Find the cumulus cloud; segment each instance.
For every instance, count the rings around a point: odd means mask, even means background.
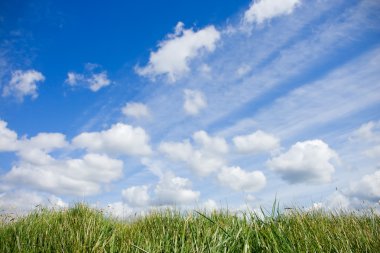
[[[200,195],[200,192],[191,190],[191,181],[186,178],[178,177],[169,172],[167,172],[161,177],[160,181],[156,186],[154,190],[155,195],[156,199],[155,200],[157,205],[179,205],[194,204],[198,199]]]
[[[89,63],[85,65],[85,73],[68,72],[66,81],[64,82],[73,87],[76,86],[83,86],[89,88],[91,91],[96,92],[100,90],[102,88],[107,86],[111,84],[111,82],[109,79],[106,71],[102,70],[100,65]]]
[[[42,207],[55,208],[61,208],[66,207],[69,205],[58,197],[54,195],[48,194],[43,194],[35,192],[18,190],[19,191],[11,191],[0,194],[0,211],[7,213],[16,213],[16,215],[23,215],[33,210],[38,206]]]
[[[329,196],[327,198],[324,204],[323,205],[329,209],[334,210],[344,210],[349,208],[350,204],[350,200],[348,197],[341,193],[337,191],[335,192]]]
[[[118,123],[113,125],[107,130],[102,131],[98,132],[88,132],[82,133],[73,139],[73,144],[78,147],[84,148],[91,152],[96,152],[112,154],[139,155],[148,155],[152,152],[149,143],[149,137],[145,130],[139,127],[133,127],[126,124]]]
[[[257,191],[263,188],[266,184],[266,178],[264,174],[260,171],[256,171],[248,172],[244,170],[239,167],[225,167],[218,173],[217,177],[218,181],[224,186],[228,187],[236,191],[241,191],[250,192]]]
[[[140,75],[154,78],[157,76],[162,75],[166,76],[169,82],[174,82],[186,74],[190,70],[189,65],[190,61],[197,57],[204,52],[212,52],[215,50],[217,41],[219,40],[221,36],[218,30],[213,26],[208,26],[200,30],[196,31],[192,29],[184,29],[184,24],[180,21],[176,26],[173,34],[169,34],[165,40],[161,41],[158,45],[158,50],[155,52],[151,52],[148,64],[144,67],[136,67],[136,72]]]
[[[132,103],[128,103],[122,108],[122,112],[125,116],[137,118],[141,118],[148,117],[150,114],[148,107],[144,104],[143,103],[139,103],[131,102]]]
[[[0,120],[0,152],[11,151],[15,151],[17,148],[17,133],[7,128],[7,122]]]
[[[210,199],[207,200],[202,203],[201,204],[198,208],[199,209],[203,211],[210,212],[214,211],[218,209],[218,205],[214,200]]]
[[[238,152],[243,153],[252,153],[254,154],[262,152],[267,152],[272,151],[279,148],[280,144],[280,140],[274,136],[270,134],[264,132],[260,130],[248,135],[238,136],[237,136],[233,138],[233,142]]]
[[[29,162],[38,165],[49,164],[54,160],[48,153],[56,149],[60,149],[68,146],[65,135],[58,133],[41,133],[29,139],[25,138],[18,141],[18,147],[17,154],[21,157],[24,162]]]
[[[224,161],[223,155],[228,152],[228,146],[226,142],[223,138],[217,137],[212,137],[208,135],[205,131],[198,131],[193,134],[193,138],[195,146],[194,148],[188,139],[181,142],[162,142],[159,147],[159,151],[167,155],[171,159],[175,161],[179,161],[183,162],[199,176],[206,176],[224,166],[225,162]]]
[[[112,217],[120,219],[124,219],[123,220],[129,217],[133,214],[133,209],[129,207],[129,206],[122,202],[113,202],[115,203],[110,203],[105,210],[105,214]]]
[[[4,97],[11,96],[15,97],[21,101],[27,96],[31,96],[32,99],[36,99],[38,97],[37,88],[38,90],[37,83],[42,82],[46,79],[40,72],[33,70],[21,71],[23,70],[18,70],[14,72],[13,71],[11,79],[8,85],[4,86],[2,96]]]
[[[82,159],[73,159],[57,160],[49,156],[49,162],[42,164],[39,161],[37,164],[27,161],[21,161],[12,167],[10,171],[4,175],[1,179],[5,184],[16,187],[20,185],[57,194],[62,194],[80,196],[94,195],[100,192],[102,184],[106,184],[118,179],[122,176],[123,162],[119,160],[109,158],[105,155],[93,154],[86,154]]]
[[[208,133],[204,131],[198,131],[194,133],[192,137],[195,143],[199,146],[200,146],[203,152],[214,154],[226,154],[228,151],[228,145],[224,138],[222,138],[217,136],[211,137],[213,136],[208,135]]]
[[[150,202],[150,198],[148,193],[148,189],[149,189],[147,185],[142,185],[144,186],[133,186],[126,189],[122,190],[122,194],[123,198],[126,202],[132,206],[138,206],[142,207],[147,206]]]
[[[377,202],[380,200],[380,170],[378,170],[374,172],[375,173],[365,175],[357,182],[352,183],[350,186],[350,194],[355,197],[372,201]]]
[[[299,0],[253,0],[248,10],[244,14],[244,22],[250,24],[255,23],[259,24],[265,21],[265,20],[269,20],[275,17],[283,15],[288,15],[292,13],[295,7],[299,5],[301,1]]]
[[[200,111],[201,110],[207,106],[207,103],[206,98],[202,92],[198,90],[194,90],[186,89],[184,91],[184,102],[183,107],[186,113],[190,115],[197,115]]]
[[[281,175],[283,179],[291,183],[304,183],[308,182],[317,183],[325,183],[331,181],[331,177],[335,170],[334,166],[331,162],[338,159],[336,152],[329,147],[326,143],[320,140],[308,140],[310,141],[298,142],[291,147],[287,152],[283,153],[267,162],[267,165],[273,170]]]
[[[31,162],[37,164],[44,164],[53,160],[47,153],[53,150],[62,148],[67,146],[68,144],[65,139],[65,135],[58,133],[41,133],[29,139],[25,137],[18,139],[17,133],[7,128],[7,122],[3,121],[0,121],[0,152],[14,152],[25,161]]]
[[[352,140],[360,140],[370,142],[380,142],[380,121],[374,122],[376,121],[371,121],[362,125],[356,130],[354,132],[351,137]]]

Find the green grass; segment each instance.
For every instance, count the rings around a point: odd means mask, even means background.
[[[371,211],[366,214],[345,213],[307,212],[296,211],[285,214],[281,214],[276,211],[262,218],[257,216],[253,213],[237,214],[225,212],[216,212],[209,214],[194,211],[185,215],[175,211],[168,211],[156,212],[129,222],[124,222],[105,217],[101,211],[92,209],[84,205],[79,204],[67,210],[40,210],[11,222],[1,222],[0,229],[0,252],[345,252],[380,252],[380,217]]]

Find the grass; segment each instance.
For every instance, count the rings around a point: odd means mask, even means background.
[[[286,214],[281,214],[275,210],[270,214],[260,217],[253,213],[235,214],[227,211],[208,214],[196,211],[184,215],[176,211],[168,211],[154,212],[146,216],[128,222],[124,222],[105,217],[101,211],[92,209],[80,203],[67,210],[49,210],[43,209],[11,222],[0,222],[0,252],[140,252],[282,252],[380,252],[380,216],[374,213],[360,214],[344,212],[337,213],[317,211],[309,212],[293,211]]]

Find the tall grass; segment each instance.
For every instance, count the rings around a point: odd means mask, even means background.
[[[284,214],[276,212],[260,217],[255,213],[248,212],[240,214],[226,212],[216,212],[209,214],[194,211],[185,215],[175,211],[168,211],[156,212],[129,222],[124,222],[105,217],[101,211],[92,209],[84,205],[79,204],[67,210],[40,210],[11,222],[2,222],[0,226],[0,252],[175,252],[380,252],[380,217],[372,212],[366,214],[344,213],[328,213],[320,211],[308,212],[294,211]]]

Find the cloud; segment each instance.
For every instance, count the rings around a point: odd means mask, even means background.
[[[122,190],[122,194],[123,198],[126,202],[132,206],[138,206],[142,207],[147,206],[150,202],[150,198],[148,192],[148,188],[147,184],[142,186],[133,186],[126,189]]]
[[[12,73],[11,81],[3,89],[2,97],[14,96],[21,101],[27,96],[31,96],[32,99],[36,99],[38,97],[37,88],[37,83],[42,82],[46,79],[40,72],[33,70],[21,71],[23,70],[18,70]]]
[[[33,164],[38,165],[49,164],[54,160],[48,153],[56,149],[60,149],[68,146],[65,135],[58,133],[39,133],[39,134],[29,139],[24,138],[18,141],[18,147],[17,154],[21,157],[24,162],[26,161]]]
[[[0,120],[0,152],[11,151],[15,151],[17,148],[17,133],[7,128],[7,122]]]
[[[144,67],[136,67],[136,72],[140,75],[154,78],[157,76],[163,75],[167,77],[168,81],[172,83],[185,75],[190,70],[189,65],[190,61],[202,54],[204,52],[212,52],[215,50],[217,41],[219,40],[221,36],[218,30],[213,26],[208,26],[200,30],[196,31],[192,29],[184,29],[184,24],[180,22],[176,25],[174,34],[169,34],[166,40],[161,41],[158,45],[158,50],[155,52],[151,52],[148,64]]]
[[[240,77],[244,76],[245,75],[249,72],[251,71],[251,67],[248,65],[246,64],[241,65],[236,71],[236,74]]]
[[[119,160],[109,158],[105,155],[93,154],[86,154],[82,159],[73,159],[57,160],[49,156],[49,161],[43,164],[39,162],[36,164],[29,161],[21,161],[17,164],[13,166],[9,172],[2,176],[1,181],[7,185],[14,187],[24,186],[56,194],[62,194],[78,196],[85,196],[97,194],[101,191],[101,186],[122,177],[123,162]]]
[[[365,154],[366,155],[373,158],[379,158],[380,156],[380,145],[377,145],[368,149],[364,152]]]
[[[82,158],[73,159],[69,158],[59,159],[54,158],[50,153],[66,147],[70,147],[64,134],[58,133],[40,133],[33,137],[29,138],[25,137],[17,140],[17,134],[6,127],[6,122],[0,120],[0,146],[7,145],[13,148],[4,151],[14,151],[21,160],[14,162],[11,169],[5,174],[0,177],[0,181],[5,189],[11,189],[17,187],[25,187],[57,194],[62,194],[80,196],[97,194],[102,190],[102,186],[120,178],[123,170],[123,162],[119,160],[113,159],[103,154],[85,154]]]
[[[349,198],[343,194],[337,191],[327,197],[326,201],[322,204],[325,206],[329,209],[336,210],[343,210],[348,209],[351,203]]]
[[[0,208],[1,212],[10,213],[15,213],[17,217],[19,215],[24,215],[33,210],[38,206],[42,207],[55,208],[59,208],[66,207],[69,205],[58,197],[50,194],[43,194],[35,192],[18,190],[19,191],[11,191],[0,194]]]
[[[236,191],[244,191],[248,192],[257,191],[263,188],[266,184],[266,178],[264,174],[260,171],[256,171],[248,172],[244,170],[239,167],[224,167],[221,171],[217,176],[218,181],[224,186],[228,187]]]
[[[129,207],[129,206],[122,202],[113,202],[115,203],[110,203],[105,210],[105,213],[106,215],[114,217],[114,218],[123,219],[123,220],[129,217],[133,214],[133,209]]]
[[[351,137],[351,139],[356,140],[360,140],[370,142],[380,142],[380,121],[374,122],[376,121],[371,121],[361,125],[357,130],[355,130]]]
[[[55,149],[59,149],[68,146],[68,144],[65,139],[65,135],[58,133],[41,133],[29,139],[24,137],[18,140],[17,133],[7,128],[7,122],[3,121],[0,121],[0,152],[17,152],[17,155],[21,157],[25,161],[31,162],[37,164],[42,164],[50,162],[52,159],[47,153]]]
[[[92,152],[98,152],[110,154],[140,155],[148,155],[152,152],[151,148],[149,144],[149,137],[147,133],[142,128],[138,127],[133,127],[129,125],[121,123],[118,123],[113,125],[107,130],[99,132],[88,132],[82,133],[73,139],[73,145],[79,147],[84,148]]]
[[[272,151],[279,148],[279,146],[280,140],[274,136],[270,134],[264,132],[260,130],[248,135],[238,136],[237,136],[233,138],[233,142],[238,152],[243,153],[252,153],[254,154],[262,152],[267,152]]]
[[[192,137],[195,143],[199,146],[200,146],[202,151],[209,154],[226,154],[228,151],[228,145],[224,138],[215,136],[216,137],[211,137],[207,132],[203,131],[198,131],[194,133]]]
[[[112,83],[109,79],[106,71],[101,70],[101,66],[96,64],[87,63],[85,66],[85,72],[81,74],[79,73],[72,72],[68,72],[66,81],[64,82],[73,87],[76,86],[83,86],[89,88],[91,91],[96,92],[100,90],[102,88],[108,86]]]
[[[179,205],[194,204],[198,199],[200,195],[200,192],[191,190],[191,183],[189,179],[184,178],[175,176],[171,172],[167,172],[160,178],[160,182],[156,186],[154,190],[155,195],[156,199],[155,200],[157,205]]]
[[[190,115],[195,115],[199,114],[200,110],[206,107],[207,105],[206,99],[204,95],[201,91],[197,90],[184,89],[184,103],[183,107],[186,113]]]
[[[320,140],[308,140],[310,141],[298,142],[291,147],[287,152],[283,153],[278,156],[273,158],[267,162],[268,167],[281,175],[283,179],[291,183],[305,183],[309,182],[314,183],[325,183],[331,181],[331,177],[335,170],[335,166],[330,161],[339,159],[336,152],[330,148],[326,143]]]
[[[284,15],[288,15],[292,13],[294,8],[300,4],[301,0],[261,0],[255,1],[253,0],[248,10],[244,14],[244,22],[249,23],[247,24],[255,23],[259,24],[265,21],[265,20],[269,20],[275,17]]]
[[[214,200],[210,199],[207,200],[202,203],[201,204],[197,209],[201,210],[202,211],[210,212],[214,211],[218,209],[218,205],[217,204]]]
[[[150,114],[149,109],[145,104],[141,103],[130,102],[132,103],[127,103],[122,109],[122,113],[126,116],[132,117],[139,118],[149,117]]]
[[[167,155],[171,160],[183,162],[199,176],[206,176],[213,172],[214,172],[223,167],[225,163],[223,155],[225,155],[228,151],[228,146],[226,142],[223,138],[217,137],[212,137],[208,135],[205,131],[198,131],[193,134],[193,138],[196,148],[187,140],[180,142],[162,142],[159,147],[159,151]]]
[[[358,181],[351,184],[350,187],[350,195],[362,199],[370,200],[371,201],[378,202],[380,199],[380,170],[378,170],[374,172],[375,173],[365,175]]]

